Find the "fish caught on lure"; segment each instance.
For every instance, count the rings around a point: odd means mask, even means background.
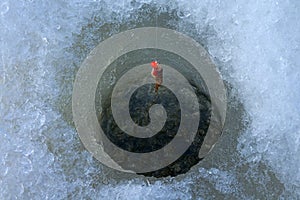
[[[163,70],[161,66],[160,67],[157,61],[152,61],[151,64],[152,69],[151,74],[152,76],[155,80],[155,92],[157,92],[159,88],[160,84],[161,85],[163,81]]]

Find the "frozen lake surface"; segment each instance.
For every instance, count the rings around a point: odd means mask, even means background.
[[[134,1],[122,0],[111,1],[107,0],[52,0],[0,0],[0,192],[0,199],[77,199],[81,196],[85,199],[276,199],[300,199],[300,56],[300,4],[297,0],[283,1],[266,0],[253,2],[243,1],[205,1],[181,1],[163,0],[159,1],[141,0]],[[72,121],[71,102],[73,81],[80,64],[91,50],[101,41],[114,34],[131,28],[156,25],[154,18],[158,16],[158,26],[169,28],[185,33],[202,44],[209,53],[219,69],[228,87],[229,93],[228,113],[224,133],[211,154],[185,174],[172,178],[157,179],[118,172],[100,164],[81,144]]]

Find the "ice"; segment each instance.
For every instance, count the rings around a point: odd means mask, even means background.
[[[125,0],[109,1],[81,0],[63,1],[59,0],[45,1],[10,0],[0,2],[0,199],[76,199],[80,198],[101,199],[223,199],[295,199],[300,198],[300,80],[300,34],[300,6],[298,1],[277,1],[267,0],[251,2],[245,1],[182,1],[155,1],[147,0],[133,1]],[[229,109],[239,119],[229,120],[224,134],[211,155],[185,174],[175,178],[147,179],[141,176],[124,175],[101,165],[84,149],[70,120],[72,117],[62,111],[71,109],[69,104],[76,68],[89,51],[101,40],[119,31],[120,25],[135,16],[137,20],[142,20],[144,16],[136,15],[137,9],[142,9],[146,5],[157,5],[156,9],[168,16],[179,17],[167,23],[174,25],[176,29],[200,40],[211,55],[221,72],[223,77],[231,87]],[[99,19],[99,27],[106,23],[111,25],[111,31],[97,38],[97,29],[88,29],[87,23],[93,26],[93,19]],[[81,36],[84,51],[78,56],[73,52],[74,45]],[[242,111],[234,112],[238,106],[237,100],[242,106]],[[239,121],[243,122],[243,127],[238,125]]]
[[[1,13],[0,11],[1,15],[5,15],[9,10],[9,3],[8,2],[4,2],[2,3],[0,9],[1,7]]]
[[[214,168],[209,169],[211,170],[207,170],[203,168],[200,168],[199,170],[200,176],[201,176],[206,179],[211,183],[215,185],[215,188],[219,191],[224,194],[233,193],[235,194],[238,183],[234,175],[231,174],[225,171],[225,172],[219,171],[221,170]]]
[[[172,188],[171,188],[164,184],[158,181],[153,184],[148,185],[142,182],[138,181],[135,183],[131,181],[124,183],[122,183],[116,186],[110,185],[101,188],[98,194],[98,198],[103,199],[129,199],[137,200],[144,199],[191,199],[192,197],[190,193],[187,193],[178,185]]]
[[[223,58],[225,56],[230,58],[231,69],[227,70],[222,68],[220,70],[229,74],[225,78],[230,82],[234,84],[238,93],[241,98],[247,112],[251,118],[251,125],[248,130],[239,137],[239,150],[249,163],[263,161],[274,169],[277,175],[286,187],[297,191],[292,191],[299,195],[300,189],[299,175],[300,167],[299,132],[300,112],[298,103],[300,98],[299,87],[299,80],[300,70],[296,69],[299,64],[299,59],[294,55],[299,52],[300,36],[296,33],[300,31],[299,17],[299,3],[293,2],[286,4],[283,2],[263,1],[252,4],[244,4],[240,2],[237,4],[226,2],[226,5],[221,3],[216,6],[211,7],[205,23],[210,23],[218,30],[220,38],[224,39],[222,44],[214,44],[218,41],[211,41],[208,46],[209,52],[217,58],[225,62],[229,60]],[[201,7],[213,5],[209,3],[204,3],[192,14],[196,16],[203,11]],[[187,4],[182,1],[182,5]],[[190,6],[194,5],[193,1]]]

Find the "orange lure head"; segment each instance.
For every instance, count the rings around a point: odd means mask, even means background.
[[[155,69],[158,68],[158,62],[156,61],[152,61],[151,63],[151,67]]]

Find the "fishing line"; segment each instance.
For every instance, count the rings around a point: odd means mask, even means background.
[[[158,44],[157,46],[158,42],[157,36],[158,34],[158,12],[159,12],[157,3],[155,0],[155,25],[156,27],[155,32],[156,30],[155,37],[155,50],[156,48],[155,53],[156,53],[155,56],[155,61],[157,61],[158,55]]]

